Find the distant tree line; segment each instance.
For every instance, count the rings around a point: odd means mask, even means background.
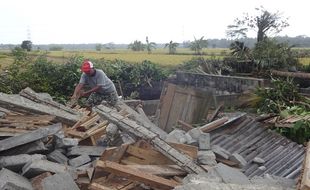
[[[98,49],[98,43],[86,44],[50,44],[38,45],[34,43],[32,45],[32,50],[55,50],[54,48],[65,50],[94,50]],[[279,37],[275,37],[276,40],[281,43],[287,42],[291,46],[303,48],[306,47],[310,47],[310,37],[301,35],[294,37],[283,36]],[[208,43],[208,48],[229,48],[233,41],[228,39],[206,39]],[[127,49],[129,44],[120,44],[109,43],[103,44],[101,49]],[[246,46],[252,48],[258,40],[255,38],[244,38],[239,41],[243,41]],[[179,44],[177,48],[189,48],[191,41],[186,41],[182,42],[174,42]],[[0,44],[0,49],[12,49],[21,44],[15,45],[17,44]],[[156,48],[165,48],[166,43],[160,44],[162,43],[156,43]]]

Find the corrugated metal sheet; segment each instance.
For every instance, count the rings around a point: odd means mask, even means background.
[[[299,175],[302,168],[302,163],[304,159],[305,147],[296,143],[265,127],[264,126],[265,124],[260,123],[249,117],[241,118],[239,122],[229,126],[224,127],[211,133],[211,145],[217,145],[229,151],[231,154],[236,152],[242,156],[246,160],[248,164],[242,168],[244,172],[248,177],[261,176],[268,173],[273,175],[292,179],[296,179]],[[254,157],[259,157],[266,161],[265,163],[260,165],[253,162]],[[258,169],[261,166],[266,166],[265,170]]]

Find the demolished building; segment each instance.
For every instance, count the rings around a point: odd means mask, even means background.
[[[103,105],[96,106],[92,113],[80,107],[70,108],[53,101],[48,95],[35,92],[28,88],[15,95],[0,94],[0,189],[92,189],[96,190],[111,189],[268,189],[309,189],[308,174],[309,170],[308,153],[306,147],[290,140],[267,128],[267,124],[259,121],[254,117],[242,112],[225,113],[220,111],[221,102],[231,105],[242,92],[254,87],[264,85],[264,80],[238,77],[224,77],[208,75],[196,75],[188,73],[177,73],[177,80],[173,83],[167,83],[163,89],[160,101],[155,113],[155,117],[150,119],[144,111],[143,102],[139,101],[123,101],[115,108],[110,108]],[[192,123],[207,122],[194,127]],[[106,137],[105,142],[99,143],[102,137]],[[211,108],[219,108],[213,110],[210,115]]]

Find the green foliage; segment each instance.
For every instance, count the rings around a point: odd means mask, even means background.
[[[287,43],[279,43],[275,40],[270,39],[266,39],[256,44],[254,49],[253,52],[253,56],[255,60],[258,64],[259,69],[278,69],[288,68],[290,66],[295,66],[298,62],[297,58],[293,52],[292,51],[292,47],[289,47]]]
[[[145,46],[148,52],[148,54],[151,54],[152,50],[152,49],[156,49],[156,43],[154,42],[149,42],[148,37],[146,37],[146,45]]]
[[[290,25],[287,22],[287,18],[282,18],[281,14],[279,12],[273,13],[272,13],[268,11],[263,7],[259,7],[261,8],[255,8],[257,12],[256,14],[250,15],[249,13],[245,13],[243,17],[242,18],[238,18],[234,20],[234,24],[228,26],[227,35],[233,38],[237,38],[241,37],[246,38],[246,33],[250,30],[255,30],[257,33],[257,42],[263,41],[266,37],[267,39],[268,34],[276,34],[282,31],[282,29]]]
[[[169,49],[169,54],[175,54],[176,53],[176,49],[179,45],[180,44],[172,41],[168,42],[170,43],[166,43],[164,48],[168,47]]]
[[[261,113],[281,113],[281,111],[286,109],[288,107],[293,106],[295,101],[298,101],[302,99],[298,92],[297,86],[294,84],[293,79],[289,78],[285,80],[284,80],[277,78],[273,78],[271,81],[273,88],[258,88],[256,92],[255,93],[260,99],[258,102],[258,112]]]
[[[97,52],[98,51],[101,51],[102,47],[102,45],[100,44],[96,44],[95,48]]]
[[[51,51],[62,51],[63,49],[63,47],[61,46],[53,46],[48,49]]]
[[[178,70],[185,71],[200,73],[204,73],[215,74],[219,75],[229,73],[232,71],[231,67],[230,67],[221,60],[215,59],[205,59],[202,57],[198,57],[196,58],[192,58],[192,59],[188,61],[183,63],[179,68],[178,66]]]
[[[134,42],[128,45],[128,49],[130,49],[134,51],[144,51],[145,47],[145,46],[141,41],[135,40]]]
[[[32,42],[29,40],[24,40],[21,45],[21,48],[27,50],[27,51],[31,51],[32,49]]]
[[[249,47],[245,46],[244,42],[237,41],[233,41],[235,42],[231,43],[230,47],[231,53],[231,55],[239,59],[243,59],[246,60],[251,59],[251,52]]]
[[[193,52],[194,50],[197,55],[201,55],[201,53],[202,49],[207,47],[208,43],[207,44],[207,40],[202,39],[205,37],[203,35],[201,38],[197,40],[196,37],[194,41],[190,43],[190,48]]]

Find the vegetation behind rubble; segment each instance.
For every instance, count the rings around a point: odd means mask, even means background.
[[[83,56],[73,56],[69,58],[66,64],[58,64],[47,60],[47,56],[45,53],[41,54],[36,57],[30,56],[28,52],[20,48],[16,48],[11,51],[14,57],[14,62],[3,70],[5,71],[1,73],[0,84],[0,91],[6,93],[18,94],[23,88],[29,87],[38,92],[45,92],[50,94],[59,102],[65,103],[72,94],[75,86],[78,82],[81,74],[80,71],[80,66],[84,58]],[[131,84],[135,87],[146,86],[151,86],[153,82],[163,80],[168,76],[169,72],[149,61],[144,61],[138,64],[129,63],[121,60],[117,60],[111,61],[103,59],[98,60],[93,60],[96,68],[104,69],[109,77],[117,84],[119,84],[123,87],[127,84]]]
[[[272,78],[272,88],[257,88],[256,94],[258,98],[257,103],[257,109],[258,113],[272,113],[277,114],[281,116],[281,118],[286,118],[290,115],[294,115],[303,116],[310,115],[310,99],[302,96],[298,92],[297,85],[293,81],[293,79],[289,78],[284,79],[276,78]],[[310,122],[307,120],[300,120],[291,127],[279,127],[275,128],[278,132],[297,142],[302,143],[307,142],[310,138]]]

